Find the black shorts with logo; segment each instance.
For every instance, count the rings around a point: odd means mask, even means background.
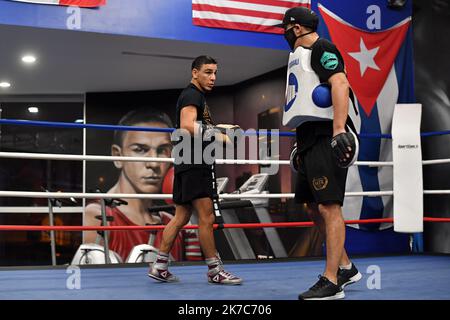
[[[342,206],[344,201],[346,180],[348,169],[338,167],[335,159],[333,155],[330,143],[331,139],[330,135],[321,135],[316,137],[316,141],[312,146],[300,153],[300,164],[298,172],[295,193],[295,198],[296,202],[301,203],[334,204],[338,204]]]
[[[194,167],[181,172],[176,172],[174,177],[173,196],[173,200],[175,204],[190,204],[193,200],[203,198],[212,198],[215,196],[214,179],[212,167],[202,167],[196,168]]]

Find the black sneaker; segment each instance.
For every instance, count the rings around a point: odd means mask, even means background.
[[[340,269],[339,269],[337,278],[338,284],[343,289],[348,285],[352,284],[360,280],[362,277],[361,273],[358,270],[352,262],[352,266],[350,270]]]
[[[328,300],[343,299],[345,296],[344,292],[341,287],[333,283],[323,276],[319,275],[319,281],[307,291],[299,295],[299,300]]]

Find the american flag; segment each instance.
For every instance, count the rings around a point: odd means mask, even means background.
[[[101,6],[106,5],[106,0],[9,0],[12,1],[29,3],[42,4],[49,4],[58,5],[69,6],[88,7],[97,7]]]
[[[193,24],[198,26],[241,30],[271,33],[282,33],[281,28],[274,28],[273,26],[282,22],[283,17],[286,10],[293,7],[302,6],[310,8],[311,0],[192,0]]]

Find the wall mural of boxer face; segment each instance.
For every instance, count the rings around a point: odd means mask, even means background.
[[[200,87],[204,92],[207,92],[212,90],[215,84],[217,72],[217,64],[203,64],[200,69],[200,70],[194,68],[192,71],[192,75],[193,79]]]
[[[129,131],[124,134],[122,146],[112,145],[112,156],[141,157],[154,157],[171,158],[172,145],[169,133],[157,132]],[[171,164],[167,162],[124,162],[116,161],[115,166],[122,170],[121,174],[125,181],[132,189],[136,193],[161,193],[161,188],[162,182]],[[167,128],[167,125],[159,122],[145,122],[138,123],[134,126],[150,127]]]

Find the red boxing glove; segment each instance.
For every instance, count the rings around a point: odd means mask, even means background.
[[[174,173],[174,167],[172,166],[167,172],[163,180],[162,185],[162,193],[167,194],[173,194]],[[170,199],[165,199],[165,202],[168,204],[173,204],[173,201]]]

